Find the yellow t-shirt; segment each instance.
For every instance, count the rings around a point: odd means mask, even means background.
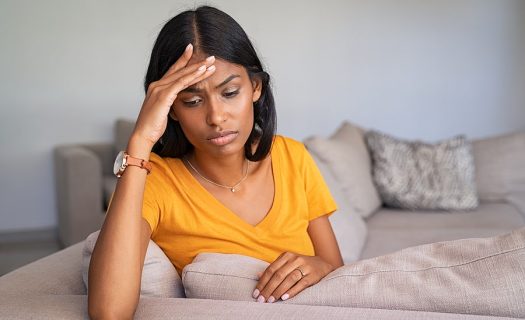
[[[233,253],[251,256],[271,263],[282,253],[286,251],[311,256],[315,255],[313,245],[307,231],[309,221],[323,215],[330,215],[338,208],[314,161],[302,143],[276,134],[271,151],[271,158],[275,189],[272,207],[263,220],[254,226],[246,222],[230,210],[205,189],[192,175],[179,158],[162,158],[154,153],[151,154],[152,172],[148,175],[145,187],[142,215],[152,229],[151,239],[162,249],[181,275],[183,268],[202,252]]]

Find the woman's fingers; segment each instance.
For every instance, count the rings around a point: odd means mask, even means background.
[[[287,274],[283,268],[283,267],[291,258],[292,254],[284,252],[274,261],[266,268],[259,280],[254,291],[253,297],[257,299],[262,301],[266,301],[275,288],[279,285]]]
[[[168,76],[178,71],[187,65],[193,53],[193,46],[190,42],[186,48],[182,55],[181,56],[167,71],[164,75],[163,78]]]
[[[160,85],[166,85],[171,83],[177,80],[178,79],[190,74],[194,73],[200,67],[205,64],[206,68],[210,67],[215,62],[215,58],[214,56],[210,56],[203,60],[189,66],[187,66],[177,72],[172,73],[169,75],[165,76],[156,82]]]
[[[289,289],[285,290],[286,293],[282,294],[278,293],[276,293],[276,295],[280,295],[280,297],[279,296],[274,299],[279,299],[279,298],[284,301],[295,296],[299,293],[313,284],[318,282],[318,280],[315,280],[313,275],[306,275],[306,276],[302,278],[298,281]]]
[[[193,72],[181,77],[175,81],[169,84],[162,86],[164,96],[168,101],[170,108],[177,96],[179,92],[188,87],[210,76],[215,70],[215,66],[207,67],[204,63]]]
[[[301,266],[299,262],[295,259],[291,259],[277,271],[273,275],[271,279],[265,286],[261,291],[261,296],[264,297],[266,302],[274,302],[278,299],[301,279],[303,275],[295,268],[301,267],[301,269],[305,269],[305,265]]]
[[[303,278],[301,271],[295,268],[294,268],[274,291],[270,295],[269,293],[268,302],[273,302],[279,299],[285,300],[296,295],[299,292],[310,286],[309,281],[313,281],[313,279],[309,279],[314,276],[306,274]],[[282,299],[284,294],[289,294],[286,296]],[[303,269],[305,267],[300,267]]]

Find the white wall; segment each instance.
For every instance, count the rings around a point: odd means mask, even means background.
[[[273,77],[278,111],[279,132],[298,139],[314,134],[328,135],[344,118],[368,128],[375,128],[401,137],[435,140],[463,133],[472,138],[525,129],[525,10],[525,0],[482,0],[316,1],[224,1],[208,1],[232,15],[245,29]],[[54,227],[57,222],[55,209],[52,150],[56,144],[83,142],[111,141],[113,120],[118,117],[136,118],[143,98],[142,82],[153,42],[163,23],[180,11],[195,6],[191,1],[82,1],[78,0],[16,1],[0,0],[0,122],[0,231]]]

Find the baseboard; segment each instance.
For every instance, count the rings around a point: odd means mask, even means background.
[[[0,243],[4,244],[13,243],[27,242],[44,241],[58,241],[58,231],[56,227],[47,228],[26,230],[4,232],[0,232]]]

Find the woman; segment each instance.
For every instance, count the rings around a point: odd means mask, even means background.
[[[301,143],[275,134],[275,108],[268,75],[263,69],[255,51],[244,31],[231,17],[215,8],[205,6],[178,14],[163,27],[154,46],[145,81],[146,96],[127,147],[128,166],[121,166],[122,155],[116,162],[116,173],[120,177],[92,256],[89,272],[89,312],[92,317],[133,315],[139,298],[141,273],[147,247],[150,237],[160,246],[179,272],[200,252],[239,253],[267,261],[271,264],[260,276],[253,295],[259,302],[271,302],[292,297],[307,287],[316,283],[343,263],[328,217],[336,210],[336,206],[313,160]]]

